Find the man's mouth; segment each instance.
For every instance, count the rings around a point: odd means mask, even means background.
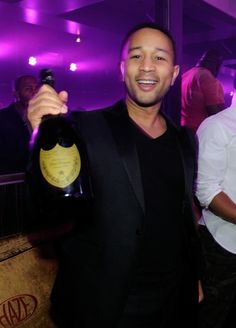
[[[138,79],[137,82],[138,84],[149,85],[155,85],[157,82],[157,80],[147,79]]]

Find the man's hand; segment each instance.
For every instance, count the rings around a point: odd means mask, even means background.
[[[55,115],[62,113],[66,113],[68,109],[67,108],[66,103],[68,99],[68,95],[66,91],[62,91],[58,93],[51,87],[48,85],[43,85],[35,95],[29,102],[27,118],[33,130],[38,127],[40,123],[43,116],[48,114]]]

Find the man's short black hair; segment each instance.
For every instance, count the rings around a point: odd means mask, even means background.
[[[204,65],[208,65],[210,63],[216,64],[220,66],[223,62],[223,57],[221,53],[216,49],[215,48],[211,48],[207,50],[202,54],[202,55],[197,64],[197,66],[204,67]]]
[[[172,36],[169,30],[158,24],[153,22],[142,22],[144,23],[140,23],[133,27],[126,35],[123,41],[121,49],[121,55],[127,42],[132,35],[136,32],[144,28],[148,28],[156,30],[161,32],[165,35],[167,36],[167,37],[170,41],[172,45],[174,57],[174,65],[176,62],[176,48],[175,41]]]

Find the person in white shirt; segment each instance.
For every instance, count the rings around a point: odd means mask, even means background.
[[[206,263],[206,269],[203,284],[205,295],[205,300],[200,304],[199,321],[199,327],[218,328],[227,328],[236,327],[236,317],[235,313],[236,303],[236,76],[234,79],[234,94],[230,107],[214,115],[207,118],[202,122],[197,131],[197,135],[199,143],[198,168],[196,187],[196,195],[202,207],[202,216],[199,222],[199,227]]]

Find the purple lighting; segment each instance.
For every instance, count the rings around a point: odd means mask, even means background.
[[[3,58],[9,56],[9,54],[10,54],[14,51],[12,43],[11,45],[10,42],[0,42],[0,50],[1,48],[0,55],[0,59],[1,57]]]
[[[80,29],[80,25],[77,23],[73,21],[66,20],[65,22],[66,26],[66,29],[68,33],[73,34],[77,34]]]
[[[53,52],[44,52],[46,53],[37,54],[37,64],[40,65],[60,66],[63,64],[63,55],[59,53]]]
[[[39,15],[36,10],[31,9],[27,8],[24,8],[24,14],[25,18],[24,16],[26,22],[33,24],[35,24],[39,23]]]

